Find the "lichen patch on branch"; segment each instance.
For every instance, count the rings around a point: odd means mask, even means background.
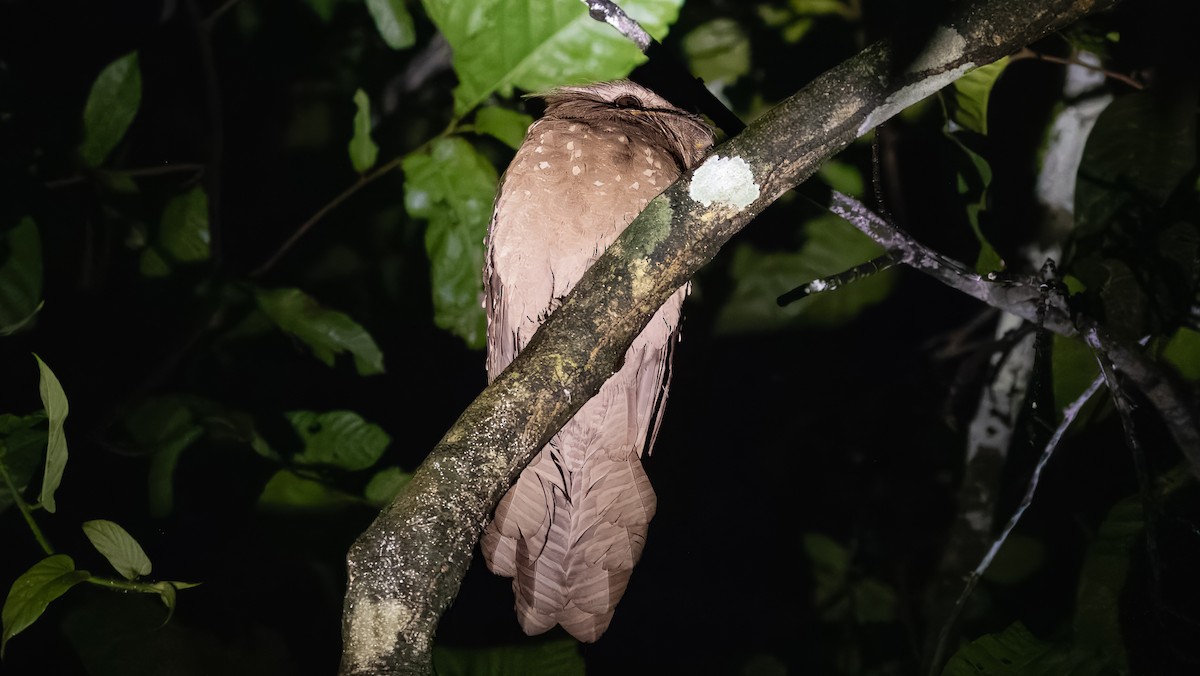
[[[689,196],[707,208],[714,203],[740,211],[758,198],[760,194],[759,185],[754,182],[754,177],[749,164],[740,157],[722,158],[714,154],[695,170],[689,189]]]
[[[398,638],[394,629],[409,625],[412,611],[400,601],[388,599],[389,600],[359,602],[352,607],[349,615],[350,631],[346,632],[350,644],[346,646],[346,653],[352,657],[354,670],[365,670],[373,664],[389,657],[395,649]]]

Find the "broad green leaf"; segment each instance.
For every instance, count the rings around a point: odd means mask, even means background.
[[[480,109],[476,114],[474,124],[476,132],[493,136],[513,149],[517,149],[524,140],[527,130],[533,121],[531,116],[515,111],[495,106],[489,106]]]
[[[151,574],[152,565],[140,544],[120,525],[108,520],[91,520],[83,523],[82,527],[85,534],[92,544],[124,578],[132,580]]]
[[[491,213],[494,194],[498,178],[493,165],[462,138],[436,138],[425,151],[409,155],[403,162],[405,177],[405,206],[410,217],[428,220],[425,236],[426,251],[430,261],[435,325],[459,336],[473,349],[483,348],[486,331],[486,320],[480,301],[482,290],[483,243]]]
[[[323,22],[328,23],[332,17],[335,5],[342,0],[305,0],[305,2]]]
[[[176,607],[177,591],[192,588],[200,586],[200,583],[192,583],[177,581],[160,581],[152,585],[158,593],[160,599],[169,611],[163,624],[169,622]]]
[[[987,114],[990,95],[996,82],[1009,63],[1009,57],[1004,57],[988,65],[977,68],[953,83],[951,88],[947,91],[947,105],[952,120],[962,127],[982,135],[987,135]]]
[[[156,262],[161,261],[162,267],[169,269],[169,261],[177,263],[190,263],[206,261],[210,256],[209,205],[207,196],[202,187],[196,186],[187,192],[173,197],[165,206],[157,237],[158,251],[149,248],[144,251],[141,263],[143,273],[147,276],[160,276],[152,273],[157,267]],[[158,261],[146,259],[157,257]],[[164,259],[159,251],[166,254]]]
[[[606,24],[591,19],[584,4],[573,0],[480,0],[476,2],[462,2],[458,0],[422,0],[427,13],[453,48],[454,65],[460,83],[455,92],[455,113],[461,118],[496,90],[507,97],[514,87],[535,92],[570,83],[615,79],[625,76],[645,58],[632,43]],[[677,16],[683,0],[627,0],[619,4],[654,37],[661,40]]]
[[[718,18],[699,25],[683,38],[683,48],[692,73],[709,84],[732,84],[751,70],[751,48],[748,36],[737,22],[729,18]]]
[[[1194,88],[1174,88],[1172,96],[1160,96],[1158,92],[1142,91],[1118,97],[1101,114],[1088,137],[1080,167],[1075,196],[1077,236],[1097,233],[1110,228],[1120,213],[1142,201],[1160,205],[1172,193],[1196,164],[1196,116],[1197,94]]]
[[[268,481],[259,498],[259,504],[264,507],[278,509],[323,510],[342,507],[354,503],[354,498],[314,480],[302,477],[288,470],[279,470]]]
[[[44,453],[47,443],[48,433],[39,427],[47,418],[41,412],[26,416],[16,416],[8,414],[0,414],[0,463],[4,464],[13,483],[18,492],[23,492],[42,463]],[[14,501],[14,497],[10,491],[6,482],[0,481],[0,513],[4,512]]]
[[[1040,540],[1020,533],[1013,533],[1004,541],[1003,545],[983,575],[983,579],[993,583],[1011,585],[1021,583],[1041,568],[1046,559],[1046,548]]]
[[[255,295],[260,308],[279,328],[306,343],[318,359],[332,367],[337,355],[348,351],[353,356],[357,371],[361,376],[384,373],[383,356],[373,339],[361,326],[345,314],[325,308],[298,289],[285,288],[273,290],[257,289]]]
[[[168,395],[149,398],[142,402],[125,417],[123,425],[141,451],[150,455],[150,465],[147,479],[150,511],[153,516],[160,518],[169,514],[172,508],[174,491],[174,470],[183,452],[204,434],[204,429],[195,419],[195,415],[185,398],[177,395]]]
[[[415,42],[415,30],[413,20],[405,5],[405,0],[365,0],[378,31],[387,45],[393,49],[404,49],[412,46]]]
[[[65,555],[52,555],[40,561],[16,579],[10,590],[0,615],[3,622],[3,640],[0,644],[0,657],[11,638],[30,626],[39,618],[51,602],[59,597],[75,585],[87,579],[90,575],[87,571],[75,570],[73,559]]]
[[[818,170],[818,175],[833,189],[845,194],[856,197],[862,197],[865,189],[863,176],[861,170],[852,164],[835,159],[830,159],[823,163]]]
[[[399,492],[412,479],[412,474],[395,467],[391,467],[377,472],[368,483],[364,491],[364,495],[369,502],[379,507],[385,506],[391,502]]]
[[[336,411],[319,414],[311,411],[295,411],[285,414],[304,444],[304,449],[294,457],[295,463],[309,465],[329,465],[350,471],[365,469],[375,464],[382,455],[390,441],[390,437],[379,426],[365,421],[358,414],[348,411]]]
[[[974,268],[980,275],[1003,270],[1006,266],[1003,260],[985,236],[980,224],[980,214],[987,208],[988,192],[992,179],[992,171],[987,161],[961,141],[957,136],[947,131],[945,136],[963,153],[958,159],[957,182],[959,194],[963,196],[966,203],[966,213],[973,232],[980,245],[980,251]],[[966,158],[967,162],[961,162],[962,157]]]
[[[25,217],[14,227],[0,234],[0,337],[9,335],[27,326],[42,306],[43,267],[40,235],[36,224],[31,218]]]
[[[1185,327],[1176,331],[1164,349],[1163,356],[1177,371],[1184,379],[1194,382],[1200,380],[1200,333]]]
[[[852,583],[850,587],[854,617],[858,624],[881,623],[891,622],[895,620],[899,603],[895,590],[890,586],[875,578],[865,578]]]
[[[726,333],[768,331],[790,326],[809,324],[833,326],[849,321],[866,308],[886,298],[895,283],[895,270],[886,270],[833,291],[816,294],[784,307],[777,306],[776,297],[815,279],[839,273],[879,256],[883,249],[840,218],[827,214],[807,222],[803,228],[808,238],[800,252],[763,252],[745,243],[734,249],[731,271],[734,281],[733,292],[718,314],[717,330]]]
[[[849,555],[844,547],[828,536],[815,533],[805,533],[803,537],[803,547],[811,563],[815,582],[815,604],[819,607],[823,606],[840,593],[846,582],[849,564]]]
[[[528,644],[482,648],[459,648],[435,645],[433,649],[433,660],[436,673],[440,676],[525,676],[531,674],[550,676],[583,676],[586,672],[584,660],[579,653],[577,642],[569,638]]]
[[[1077,399],[1095,379],[1099,373],[1099,368],[1092,350],[1080,339],[1063,337],[1056,334],[1052,338],[1051,366],[1053,377],[1053,386],[1054,402],[1059,418],[1066,406]]]
[[[137,51],[119,57],[103,69],[92,86],[83,114],[83,140],[79,150],[85,164],[91,167],[99,166],[121,140],[137,113],[141,97],[141,80]]]
[[[378,156],[378,148],[371,138],[370,101],[368,96],[362,89],[358,89],[354,96],[354,102],[357,110],[354,118],[354,133],[348,145],[348,150],[351,162],[356,172],[363,174],[370,170],[375,164]]]
[[[845,14],[849,11],[842,0],[790,0],[789,3],[793,10],[799,14],[815,16],[831,14]]]
[[[60,483],[68,457],[67,444],[64,429],[64,422],[69,410],[67,398],[59,382],[49,367],[35,354],[40,372],[39,390],[49,425],[44,475],[39,501],[48,512],[53,513],[57,510],[54,495]]]
[[[1034,674],[1065,673],[1069,672],[1047,672],[1042,662],[1052,655],[1052,646],[1038,639],[1019,622],[1011,625],[1001,633],[986,635],[962,647],[950,660],[942,672],[943,676],[1030,676]]]

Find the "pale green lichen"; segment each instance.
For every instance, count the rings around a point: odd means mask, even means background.
[[[740,157],[722,158],[714,154],[695,170],[689,190],[689,197],[706,207],[716,204],[737,210],[741,210],[756,200],[760,194],[759,186],[755,181],[749,164]]]

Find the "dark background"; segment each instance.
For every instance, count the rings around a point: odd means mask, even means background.
[[[346,358],[330,370],[282,334],[230,335],[253,309],[227,299],[294,229],[356,178],[345,157],[355,88],[396,95],[375,114],[382,160],[407,152],[442,129],[449,117],[454,74],[446,65],[411,89],[402,80],[435,31],[417,7],[418,46],[402,53],[385,47],[359,3],[340,3],[325,23],[305,3],[244,1],[212,31],[223,154],[203,179],[219,183],[217,259],[211,267],[149,282],[141,276],[126,237],[131,224],[151,222],[188,177],[146,178],[136,199],[113,198],[89,179],[61,188],[52,183],[73,176],[80,112],[99,69],[128,50],[139,49],[143,83],[142,110],[110,163],[128,167],[215,160],[212,101],[192,10],[209,16],[217,2],[0,1],[0,228],[32,214],[42,230],[46,305],[32,330],[0,339],[0,413],[38,410],[36,352],[54,368],[70,400],[70,456],[55,515],[37,515],[50,540],[84,569],[110,574],[77,526],[90,518],[114,519],[137,537],[155,564],[154,578],[204,582],[179,594],[178,609],[167,626],[158,600],[80,585],[8,645],[2,673],[333,673],[339,656],[345,551],[375,515],[371,506],[288,512],[263,510],[256,499],[277,466],[236,442],[208,437],[186,451],[175,474],[175,508],[165,519],[146,511],[147,458],[122,435],[121,419],[139,400],[172,392],[202,396],[252,416],[258,431],[280,449],[297,444],[282,418],[284,411],[348,409],[385,428],[393,440],[383,463],[412,470],[484,384],[483,355],[433,324],[423,226],[404,215],[400,172],[383,177],[327,216],[258,284],[298,287],[363,324],[387,355],[387,375],[359,378]],[[915,673],[926,627],[922,607],[954,510],[965,432],[988,369],[990,322],[974,336],[978,347],[946,358],[939,350],[986,308],[916,273],[901,270],[889,298],[836,327],[793,322],[766,332],[732,332],[716,319],[735,288],[726,252],[701,274],[689,302],[664,426],[647,468],[660,500],[647,548],[609,631],[599,643],[581,648],[590,673]],[[1107,404],[1062,445],[1018,534],[1037,542],[1038,558],[1017,584],[981,584],[962,628],[969,639],[1022,621],[1044,641],[1068,636],[1080,564],[1097,526],[1114,503],[1138,490],[1118,419]],[[687,4],[666,48],[680,55],[679,37],[712,17],[732,16],[753,38],[753,72],[725,91],[739,113],[748,113],[756,96],[774,102],[883,34],[917,40],[940,4],[865,2],[859,21],[821,19],[801,43],[789,44],[755,17],[757,4],[712,1]],[[991,216],[998,249],[1011,250],[1034,237],[1033,158],[1061,87],[1062,67],[1030,60],[1010,67],[993,96],[994,129],[986,149],[996,175]],[[889,123],[883,140],[896,162],[884,177],[884,191],[900,225],[945,254],[972,261],[976,245],[954,187],[939,107]],[[1146,588],[1153,575],[1139,545],[1120,610],[1134,674],[1198,673],[1196,606],[1180,600],[1165,627]],[[1109,68],[1158,76],[1195,68],[1195,9],[1182,1],[1130,3],[1095,23],[1123,32]],[[896,618],[876,625],[822,619],[802,538],[808,533],[826,534],[852,551],[851,579],[880,579],[896,593]],[[508,584],[475,563],[437,635],[447,647],[474,647],[521,642]],[[1188,599],[1199,553],[1193,489],[1165,515],[1159,546],[1173,600]],[[801,198],[776,204],[734,241],[791,251],[804,242],[799,226],[817,212]],[[6,586],[41,556],[14,509],[0,515],[0,580]],[[1043,435],[1023,419],[1007,473],[1001,515],[1015,506]],[[1180,460],[1149,406],[1136,415],[1151,466],[1160,473]],[[841,158],[870,176],[870,147],[858,143]],[[510,150],[484,139],[478,143],[502,169]],[[334,486],[360,491],[365,475],[329,477]],[[1066,43],[1051,39],[1042,47],[1066,54]]]

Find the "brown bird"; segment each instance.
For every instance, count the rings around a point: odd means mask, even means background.
[[[544,116],[532,125],[501,182],[488,235],[484,279],[488,328],[487,377],[495,379],[598,257],[648,203],[698,161],[712,144],[712,132],[702,121],[645,88],[626,80],[555,89],[543,95],[547,105]],[[539,634],[559,624],[580,641],[593,642],[606,630],[642,550],[657,500],[640,460],[644,448],[648,453],[656,436],[667,391],[672,345],[676,339],[685,287],[667,301],[629,348],[623,365],[539,453],[500,502],[480,544],[490,570],[513,579],[517,617],[526,634]]]

